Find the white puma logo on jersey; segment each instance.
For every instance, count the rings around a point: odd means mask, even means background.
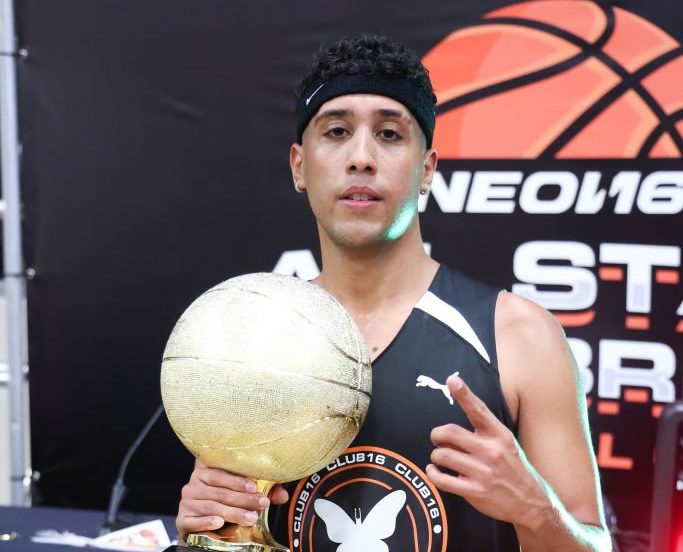
[[[406,493],[401,490],[397,490],[384,497],[371,509],[366,518],[362,522],[360,508],[354,509],[355,521],[350,518],[343,509],[336,504],[326,499],[318,499],[314,501],[314,508],[316,512],[325,523],[328,537],[332,542],[340,544],[336,552],[389,552],[389,547],[382,541],[395,533],[397,515],[406,503]]]
[[[432,378],[428,376],[420,375],[417,379],[416,387],[428,387],[437,390],[441,390],[444,395],[452,406],[454,404],[454,400],[446,384],[441,384],[437,382]],[[459,376],[459,371],[454,374]]]

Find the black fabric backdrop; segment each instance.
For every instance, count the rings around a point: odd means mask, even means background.
[[[36,269],[36,277],[28,282],[32,461],[41,478],[34,485],[39,503],[83,507],[103,507],[123,453],[159,403],[160,355],[173,324],[191,300],[213,284],[240,273],[273,270],[285,251],[310,250],[318,257],[316,231],[304,197],[293,192],[287,161],[293,130],[293,89],[319,44],[356,31],[378,31],[404,41],[423,55],[454,30],[477,23],[483,14],[510,1],[278,2],[83,0],[28,0],[16,3],[19,44],[29,55],[19,63],[26,266]],[[681,210],[671,215],[615,215],[613,209],[588,217],[570,212],[559,215],[444,213],[432,196],[422,217],[423,235],[432,246],[433,256],[497,286],[509,288],[514,284],[513,253],[520,244],[535,240],[571,240],[588,244],[597,258],[591,270],[597,274],[599,243],[681,245]],[[676,351],[680,365],[681,334],[670,329],[677,323],[676,307],[683,299],[680,286],[656,286],[651,327],[646,335],[624,329],[624,287],[600,285],[595,321],[588,326],[566,329],[569,336],[583,339],[592,347],[593,399],[590,411],[596,448],[602,431],[615,435],[611,455],[632,458],[633,469],[602,468],[604,492],[613,501],[622,528],[644,530],[648,525],[655,421],[648,404],[622,403],[619,417],[597,415],[598,343],[601,338],[664,342]],[[126,508],[173,513],[192,461],[164,422],[159,423],[130,465]],[[439,167],[447,183],[453,170],[570,170],[579,175],[591,168],[610,175],[622,170],[683,170],[679,158],[657,161],[443,161]],[[683,35],[679,4],[673,0],[647,2],[624,1],[617,4],[647,19],[680,41]],[[681,375],[673,377],[677,397],[681,397]]]

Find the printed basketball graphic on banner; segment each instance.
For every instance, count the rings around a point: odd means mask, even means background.
[[[441,158],[553,159],[606,158],[680,158],[683,154],[683,52],[678,42],[648,21],[621,8],[580,0],[542,0],[515,4],[487,13],[478,24],[454,32],[434,47],[424,58],[437,95],[437,121],[434,144]]]
[[[444,506],[438,491],[419,468],[405,458],[386,449],[374,447],[352,447],[325,468],[300,481],[290,500],[289,519],[289,545],[294,552],[351,551],[384,552],[395,550],[421,552],[445,552],[448,539],[448,529]]]

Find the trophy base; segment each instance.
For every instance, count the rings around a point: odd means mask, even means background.
[[[268,544],[249,542],[242,542],[238,543],[232,542],[228,542],[211,538],[203,539],[194,539],[193,545],[173,545],[165,549],[164,552],[196,552],[199,550],[203,550],[227,552],[290,552],[290,549],[282,546],[276,543]],[[204,537],[204,535],[193,535],[196,537]]]
[[[187,538],[187,544],[168,548],[163,552],[196,552],[200,550],[207,550],[217,552],[290,552],[290,549],[276,542],[271,535],[266,525],[243,526],[228,524],[219,530],[196,533],[190,533]]]
[[[241,543],[237,544],[233,543],[225,543],[229,546],[228,548],[222,547],[217,549],[213,548],[208,548],[196,546],[178,545],[173,545],[165,549],[164,552],[196,552],[199,550],[217,550],[233,552],[290,552],[289,548],[283,548],[279,546],[273,547],[272,546],[255,543]]]

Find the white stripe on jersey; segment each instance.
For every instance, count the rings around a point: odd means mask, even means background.
[[[428,291],[417,303],[415,307],[434,317],[446,325],[459,335],[466,341],[485,359],[487,363],[491,363],[489,355],[471,326],[460,312],[456,308],[442,300],[432,293]]]

